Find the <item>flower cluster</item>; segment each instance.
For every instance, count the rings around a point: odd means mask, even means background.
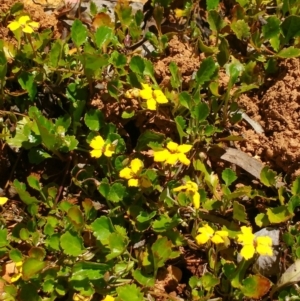
[[[273,255],[272,243],[272,239],[268,236],[264,236],[256,237],[252,232],[251,227],[242,226],[241,229],[242,234],[238,234],[237,242],[243,245],[240,254],[244,259],[248,260],[252,258],[256,252],[260,255],[269,256]],[[223,244],[227,246],[229,245],[229,235],[228,231],[216,231],[206,224],[198,229],[198,234],[195,239],[198,244],[201,245],[205,244],[209,241],[215,244]]]
[[[143,162],[139,159],[138,160],[137,158],[132,160],[129,166],[124,168],[119,172],[119,176],[124,179],[128,180],[128,186],[135,187],[140,187],[147,188],[151,187],[151,183],[147,177],[141,174],[142,171],[144,166]]]
[[[100,158],[103,154],[107,157],[113,157],[111,156],[115,153],[115,149],[116,147],[114,144],[110,143],[106,143],[103,138],[99,135],[95,137],[94,137],[90,143],[90,147],[94,149],[91,152],[90,150],[91,157],[98,158]]]
[[[183,191],[185,191],[186,195],[190,198],[192,199],[193,204],[196,209],[199,209],[200,207],[200,195],[198,191],[198,186],[196,183],[191,181],[187,181],[185,185],[180,186],[173,189],[174,192]]]
[[[255,237],[255,236],[252,232],[252,231],[251,227],[242,226],[241,229],[242,234],[238,234],[238,243],[244,244],[243,245],[240,255],[247,260],[253,257],[256,251],[259,255],[271,256],[273,255],[272,244],[272,240],[270,237],[266,236]]]
[[[31,21],[30,17],[28,15],[24,15],[19,17],[14,21],[10,23],[7,27],[12,31],[17,31],[20,27],[21,29],[24,33],[26,33],[30,34],[34,32],[34,29],[36,29],[39,27],[39,23],[34,21]]]
[[[210,241],[215,244],[222,244],[229,245],[229,240],[228,235],[230,234],[226,231],[216,231],[207,224],[205,224],[205,225],[199,228],[198,231],[199,234],[195,237],[196,241],[199,245],[205,244],[209,241]]]
[[[154,161],[157,162],[164,162],[164,163],[173,165],[177,163],[178,161],[183,164],[188,166],[190,164],[190,160],[187,158],[186,153],[187,153],[191,150],[192,146],[192,145],[185,144],[179,145],[176,143],[171,141],[167,143],[166,148],[165,148],[161,150],[154,150]]]
[[[139,97],[146,101],[147,109],[152,110],[156,110],[157,108],[157,104],[163,104],[168,103],[168,101],[166,97],[162,91],[158,89],[154,89],[154,90],[147,84],[142,84],[143,89],[140,89],[142,90],[136,88],[128,90],[125,94],[125,97],[130,98]]]

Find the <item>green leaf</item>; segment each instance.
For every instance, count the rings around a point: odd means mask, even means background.
[[[267,213],[266,213],[270,222],[275,224],[282,223],[288,220],[294,216],[294,214],[289,211],[287,206],[282,205],[284,206],[280,206],[273,208],[267,208]]]
[[[147,130],[144,132],[139,136],[137,144],[136,149],[137,152],[148,149],[149,148],[148,145],[150,142],[154,142],[161,143],[164,141],[164,135],[159,133],[154,132],[150,130]]]
[[[226,185],[226,186],[230,186],[237,178],[236,173],[232,170],[229,168],[225,168],[227,169],[223,170],[222,174],[222,178]]]
[[[25,260],[22,267],[22,276],[25,281],[27,281],[33,277],[34,276],[40,273],[46,266],[46,262],[41,261],[34,258],[29,258]]]
[[[223,28],[227,25],[226,24],[221,16],[218,11],[214,10],[210,10],[208,13],[207,21],[209,24],[212,31],[218,32]]]
[[[170,74],[171,72],[171,77],[170,81],[173,88],[176,89],[180,87],[181,85],[181,78],[179,72],[178,67],[175,62],[172,61],[169,66]]]
[[[30,187],[38,191],[40,191],[42,188],[38,177],[34,175],[31,175],[27,177],[27,181]]]
[[[58,66],[59,60],[60,60],[63,48],[62,41],[60,40],[56,40],[53,44],[50,51],[49,56],[49,65],[55,68]]]
[[[144,299],[143,294],[142,294],[140,289],[134,284],[125,284],[127,285],[118,286],[116,290],[118,294],[118,299],[121,301],[140,301]]]
[[[13,183],[14,187],[16,190],[20,198],[26,205],[29,205],[40,202],[36,199],[37,198],[31,196],[26,190],[26,185],[22,183],[20,183],[16,178]]]
[[[9,258],[15,262],[19,262],[22,261],[23,258],[22,253],[20,250],[16,249],[13,249],[9,251]]]
[[[7,234],[7,229],[0,229],[0,248],[2,248],[8,245]]]
[[[35,76],[32,74],[27,72],[23,72],[19,75],[18,76],[18,81],[22,88],[28,92],[28,95],[31,100],[34,100],[35,97],[37,92],[37,87],[35,79]]]
[[[114,183],[110,188],[109,192],[107,196],[107,198],[108,200],[113,202],[116,203],[122,200],[124,197],[126,191],[126,187],[120,183]]]
[[[212,273],[206,272],[200,279],[200,280],[202,284],[204,289],[208,291],[209,291],[214,288],[214,287],[220,283],[220,279],[211,274]]]
[[[60,240],[60,245],[66,255],[75,256],[75,257],[81,255],[83,252],[83,241],[81,237],[78,234],[70,232],[71,231],[66,231],[65,233],[61,235]]]
[[[108,245],[109,241],[109,237],[114,231],[114,229],[111,221],[108,217],[102,216],[94,221],[91,225],[91,227],[93,231],[93,235],[104,245]]]
[[[262,228],[263,227],[267,227],[270,223],[270,222],[267,215],[264,213],[260,213],[255,217],[255,221],[256,225]]]
[[[230,57],[230,50],[228,42],[225,38],[221,37],[220,38],[220,42],[218,47],[219,51],[216,56],[217,56],[217,60],[220,66],[223,67],[228,61]],[[218,85],[215,87],[218,88]],[[217,94],[216,96],[218,96]]]
[[[110,56],[109,62],[113,64],[116,68],[121,68],[125,66],[127,62],[127,59],[125,55],[120,53],[114,50]]]
[[[135,111],[133,110],[131,111],[123,111],[121,115],[121,118],[125,119],[129,119],[133,117],[135,115]]]
[[[6,75],[7,71],[7,61],[4,51],[0,51],[0,82],[5,80]]]
[[[113,233],[109,236],[108,241],[108,246],[111,252],[107,255],[106,254],[106,259],[109,260],[110,260],[119,256],[126,250],[127,242],[125,238],[124,240],[124,237],[118,233]]]
[[[142,57],[138,56],[133,56],[129,64],[130,69],[134,72],[138,74],[143,74],[145,67],[144,59]]]
[[[119,98],[120,90],[121,90],[123,86],[122,87],[122,83],[119,79],[115,78],[117,79],[112,80],[107,83],[107,89],[110,95],[111,96],[115,98],[117,101]]]
[[[219,4],[219,0],[207,0],[206,3],[206,5],[207,11],[212,10],[218,9],[217,8]]]
[[[184,132],[184,131],[186,128],[186,120],[181,116],[176,116],[174,120],[175,120],[176,126],[180,139],[180,143],[182,144],[182,139],[183,137],[187,137],[189,135]]]
[[[292,58],[299,57],[300,55],[300,49],[296,48],[293,46],[286,48],[281,50],[281,51],[276,54],[276,56],[280,57],[281,58]]]
[[[196,74],[196,81],[198,85],[202,85],[206,82],[212,79],[213,76],[217,68],[217,67],[212,57],[207,57],[209,58],[204,59],[201,64]]]
[[[300,177],[297,177],[293,182],[292,184],[291,191],[293,195],[299,195],[300,193]]]
[[[109,58],[107,54],[97,54],[83,53],[80,57],[80,59],[84,67],[84,71],[86,76],[89,78],[102,75],[102,68],[108,65],[109,63]]]
[[[87,30],[86,28],[79,19],[75,19],[74,23],[72,24],[71,31],[71,37],[76,47],[80,47],[86,40],[87,36]]]
[[[248,38],[250,35],[250,29],[248,23],[244,20],[238,20],[235,22],[231,23],[231,28],[236,35],[239,40],[240,38],[240,40]]]
[[[270,187],[275,185],[276,183],[276,177],[277,173],[272,170],[268,168],[270,167],[265,166],[261,171],[260,176],[260,180],[265,186]]]
[[[99,110],[93,109],[89,109],[91,110],[87,111],[84,117],[84,121],[86,125],[90,130],[95,131],[99,131],[102,127],[104,124],[104,118],[103,113]]]
[[[156,272],[160,267],[164,266],[165,262],[169,259],[172,253],[172,242],[170,241],[165,237],[160,237],[162,238],[158,238],[151,248],[153,256],[153,262],[155,270]]]
[[[288,205],[288,206],[290,212],[294,212],[296,208],[300,206],[300,197],[299,195],[295,195],[291,197],[287,205]]]
[[[209,116],[210,110],[207,104],[203,102],[199,103],[191,110],[192,117],[193,116],[198,122],[202,122],[203,121]]]
[[[84,222],[84,218],[82,213],[79,207],[77,206],[73,206],[68,210],[67,215],[76,230],[82,229],[83,228],[85,223]]]
[[[242,292],[245,296],[250,298],[259,299],[263,297],[270,289],[272,285],[272,283],[265,277],[261,275],[257,274],[258,275],[252,275],[248,277],[242,281],[242,287],[240,288]]]
[[[233,204],[233,218],[238,221],[245,223],[248,223],[247,219],[247,215],[246,211],[245,206],[236,201],[234,201]]]
[[[289,15],[291,16],[286,17],[282,23],[281,25],[281,29],[285,38],[284,40],[284,44],[287,44],[290,40],[291,39],[300,36],[300,16],[293,15]]]
[[[12,5],[10,9],[10,13],[11,15],[15,15],[16,13],[21,12],[24,8],[24,4],[20,2],[16,2],[16,3]]]
[[[97,47],[100,49],[102,49],[103,46],[108,44],[111,39],[113,35],[113,33],[112,28],[105,26],[100,26],[97,30],[95,34],[95,38]]]
[[[90,4],[90,12],[93,17],[95,17],[96,13],[97,15],[98,10],[97,6],[94,1],[91,1]]]
[[[140,285],[148,287],[153,287],[155,284],[155,278],[151,275],[146,274],[140,269],[136,269],[132,274],[133,277]]]
[[[279,35],[280,33],[280,20],[275,16],[271,16],[267,18],[266,22],[267,22],[266,24],[262,26],[262,32],[264,36],[265,39],[269,39]]]
[[[86,261],[82,261],[75,263],[72,270],[72,277],[71,279],[76,281],[80,281],[84,279],[95,280],[103,279],[103,278],[105,274],[110,268],[110,266],[106,264]]]
[[[188,92],[184,91],[179,94],[179,103],[184,107],[188,109],[190,109],[192,107],[193,101],[191,96]]]

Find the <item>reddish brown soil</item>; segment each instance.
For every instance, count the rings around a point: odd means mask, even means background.
[[[268,89],[259,96],[257,95],[251,98],[245,95],[240,98],[239,102],[245,109],[249,116],[261,124],[265,132],[262,134],[257,134],[246,122],[242,126],[242,134],[247,140],[239,144],[239,147],[244,151],[259,158],[264,162],[266,162],[279,171],[281,170],[293,176],[300,175],[300,135],[299,137],[300,130],[299,126],[300,116],[299,104],[300,106],[299,59],[292,59],[284,62],[280,65],[279,76]]]

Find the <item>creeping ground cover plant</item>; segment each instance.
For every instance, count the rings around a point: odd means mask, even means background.
[[[294,173],[276,164],[279,160],[278,149],[262,152],[252,157],[251,136],[271,140],[271,130],[261,116],[249,117],[248,113],[271,109],[264,99],[259,107],[251,102],[261,97],[276,79],[283,62],[299,62],[300,11],[298,1],[203,1],[179,1],[165,0],[135,1],[119,0],[104,6],[95,1],[79,1],[71,7],[69,2],[53,9],[48,1],[45,14],[42,4],[31,4],[10,0],[0,5],[0,300],[50,301],[54,300],[95,301],[166,301],[299,300],[300,260],[299,208],[300,204],[300,180],[297,160],[292,156],[296,148],[295,134],[284,156],[293,160]],[[276,131],[291,124],[282,118],[282,124],[274,121]],[[298,110],[296,106],[291,118],[298,119]],[[254,142],[259,152],[263,140]]]

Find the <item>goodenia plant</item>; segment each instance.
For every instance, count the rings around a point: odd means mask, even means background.
[[[0,195],[1,216],[0,238],[1,268],[0,291],[2,300],[95,300],[114,301],[155,300],[160,297],[172,300],[176,297],[168,291],[178,289],[158,284],[172,278],[175,284],[188,289],[181,292],[185,300],[234,300],[291,297],[296,295],[292,288],[283,288],[293,282],[284,274],[275,285],[262,265],[255,269],[261,259],[281,260],[272,234],[259,236],[254,229],[279,226],[283,233],[281,245],[290,256],[288,264],[296,267],[300,255],[298,229],[293,219],[300,205],[300,177],[278,187],[278,175],[267,166],[262,169],[256,184],[243,178],[233,167],[216,168],[216,153],[225,151],[230,142],[244,139],[229,132],[241,119],[237,101],[239,96],[261,86],[265,78],[274,72],[280,59],[299,56],[298,41],[299,10],[296,2],[278,2],[275,8],[271,2],[237,1],[229,10],[231,14],[223,19],[224,2],[207,0],[205,13],[201,22],[195,17],[196,3],[187,0],[180,8],[174,1],[154,0],[150,6],[157,32],[143,33],[144,15],[140,9],[135,13],[127,1],[118,1],[114,10],[116,21],[91,2],[90,7],[93,29],[89,30],[81,19],[74,20],[68,37],[54,40],[50,29],[42,30],[19,2],[0,16],[0,25],[9,29],[11,39],[0,39],[0,125],[2,146],[14,160]],[[180,34],[195,52],[202,52],[200,66],[188,80],[182,72],[180,64],[169,63],[168,83],[158,81],[155,70],[157,62],[169,55],[168,43],[172,35],[162,22],[172,14],[172,20],[184,25]],[[155,49],[144,58],[134,46],[139,40],[151,42]],[[189,255],[203,266],[191,270]],[[166,129],[155,122],[163,117],[168,125]],[[226,72],[229,81],[222,86],[220,79]],[[178,275],[167,274],[177,269]],[[179,275],[188,270],[186,278]],[[298,279],[297,270],[292,275]],[[252,205],[260,210],[254,212]]]

